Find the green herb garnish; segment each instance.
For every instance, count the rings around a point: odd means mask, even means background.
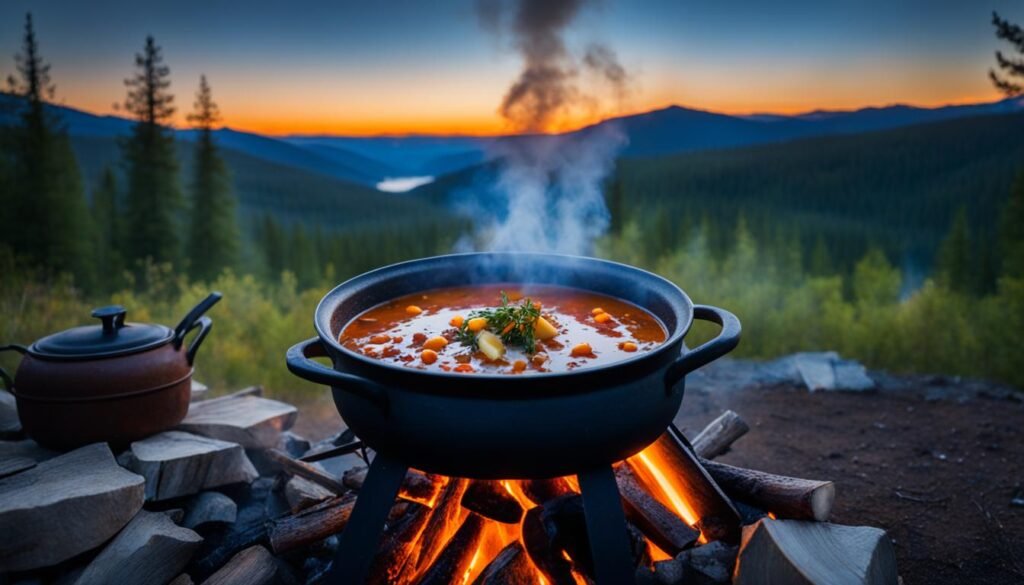
[[[541,315],[539,308],[535,306],[530,298],[526,298],[518,305],[511,304],[506,293],[501,290],[501,304],[498,308],[478,310],[470,313],[459,329],[457,338],[463,344],[477,347],[476,332],[471,331],[468,327],[469,320],[477,318],[485,318],[487,322],[486,329],[499,336],[507,346],[519,346],[529,354],[533,354],[535,350],[535,333],[534,328],[535,322]]]

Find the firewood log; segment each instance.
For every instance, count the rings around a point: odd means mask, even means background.
[[[590,563],[592,574],[592,559],[590,555],[582,498],[576,494],[569,494],[551,500],[528,511],[522,523],[522,539],[527,553],[537,567],[552,585],[575,585],[575,580],[572,573],[573,569],[585,563]]]
[[[691,442],[695,452],[698,456],[708,459],[712,459],[728,451],[732,444],[749,431],[749,426],[738,414],[731,410],[727,410],[703,429]]]
[[[424,530],[433,510],[425,506],[409,502],[411,509],[391,523],[386,530],[381,544],[373,561],[369,574],[368,585],[386,585],[399,582],[399,578],[409,556]]]
[[[441,477],[410,469],[407,474],[400,488],[398,496],[407,500],[431,506],[434,502],[445,483]],[[365,480],[368,469],[364,466],[346,472],[343,478],[344,485],[352,489],[360,490]]]
[[[835,487],[832,481],[811,480],[777,475],[733,466],[703,459],[701,464],[720,486],[732,497],[773,513],[780,518],[816,520],[822,522],[828,521],[835,498]]]
[[[269,539],[273,551],[278,554],[321,540],[341,531],[347,523],[356,500],[354,495],[349,494],[344,496],[334,498],[298,512],[272,521],[269,531]]]
[[[535,571],[522,544],[517,540],[508,545],[488,564],[480,575],[474,581],[472,585],[518,585],[534,581]]]
[[[461,505],[465,508],[495,521],[510,524],[517,524],[522,520],[523,509],[518,500],[496,480],[473,480],[462,498]]]
[[[457,526],[466,512],[460,507],[460,501],[468,486],[469,481],[464,479],[451,478],[441,493],[434,508],[430,518],[419,540],[419,545],[407,559],[405,571],[413,570],[415,572],[423,571],[434,559],[438,555],[445,544],[444,536],[452,526]]]
[[[463,576],[469,565],[483,535],[485,521],[483,517],[471,512],[457,531],[448,542],[423,576],[419,581],[419,585],[444,585],[457,582]]]
[[[561,478],[551,478],[553,479],[535,480],[524,480],[520,482],[520,486],[527,498],[539,505],[541,505],[556,498],[570,494],[575,493],[567,482]]]
[[[664,551],[674,556],[695,543],[701,533],[686,524],[682,519],[653,497],[650,491],[642,486],[629,465],[619,465],[615,471],[616,479],[622,499],[627,519],[639,528],[643,534]]]
[[[288,455],[276,449],[265,450],[265,456],[282,467],[289,474],[302,477],[323,487],[338,495],[344,494],[347,490],[346,486],[340,481],[326,472],[310,464],[292,458]]]

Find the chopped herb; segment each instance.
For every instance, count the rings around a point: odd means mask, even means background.
[[[476,333],[468,328],[469,320],[476,318],[485,318],[487,322],[486,329],[499,336],[506,345],[513,346],[518,346],[531,355],[535,350],[534,323],[540,315],[540,311],[528,297],[518,305],[511,304],[506,293],[501,291],[501,304],[498,308],[472,311],[459,328],[458,339],[463,344],[477,347]]]

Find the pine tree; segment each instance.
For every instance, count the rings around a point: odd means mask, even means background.
[[[213,139],[212,129],[220,119],[218,107],[213,100],[210,87],[204,74],[200,80],[193,113],[188,117],[198,131],[195,153],[190,234],[187,246],[192,277],[204,281],[215,279],[225,268],[234,267],[238,259],[239,235],[235,211],[235,203],[231,188],[228,171]]]
[[[108,166],[103,172],[92,196],[92,216],[96,232],[96,251],[97,265],[104,268],[104,285],[106,290],[114,290],[120,283],[120,276],[124,268],[121,247],[123,239],[123,223],[118,198],[116,174]]]
[[[125,249],[129,261],[138,262],[148,258],[158,262],[176,263],[180,257],[180,246],[177,215],[181,205],[182,198],[178,180],[178,169],[173,136],[165,126],[174,114],[173,97],[170,93],[169,69],[163,62],[161,51],[150,35],[146,40],[143,53],[136,55],[137,74],[125,81],[128,91],[125,107],[137,120],[131,135],[122,145],[127,177],[126,218],[129,227],[125,240]]]
[[[19,125],[11,130],[11,145],[13,152],[9,181],[9,221],[5,222],[5,235],[12,249],[32,264],[56,272],[70,272],[79,284],[88,287],[92,284],[94,266],[92,229],[78,167],[67,135],[60,122],[46,106],[46,101],[56,93],[49,74],[50,67],[40,55],[31,14],[26,14],[22,52],[16,56],[17,75],[8,77],[9,92],[19,97]]]
[[[1010,197],[1006,204],[1002,214],[999,238],[999,244],[1001,259],[1000,276],[1016,278],[1024,278],[1024,170],[1017,175],[1013,184]]]
[[[937,274],[939,283],[953,291],[961,293],[971,292],[973,288],[973,269],[971,263],[971,244],[966,212],[965,208],[960,208],[955,217],[949,232],[939,251],[937,266]]]
[[[1024,89],[1020,83],[1012,78],[1024,78],[1024,30],[1018,25],[1003,19],[997,13],[993,11],[992,23],[996,30],[996,35],[998,39],[1005,41],[1012,45],[1015,56],[1006,57],[1002,52],[997,50],[995,54],[997,65],[1006,77],[1002,76],[993,69],[989,69],[989,76],[995,87],[1008,96],[1013,97],[1021,95]]]

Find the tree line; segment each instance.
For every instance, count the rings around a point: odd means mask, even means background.
[[[221,118],[206,76],[202,76],[189,122],[198,132],[190,184],[183,190],[179,180],[179,167],[170,122],[176,110],[170,88],[170,71],[155,40],[148,36],[141,53],[135,55],[135,71],[126,81],[125,111],[136,121],[129,135],[120,142],[122,172],[126,183],[121,189],[115,169],[105,169],[89,203],[65,125],[47,105],[56,93],[49,66],[42,56],[30,13],[25,20],[22,50],[16,56],[16,73],[8,78],[10,124],[1,130],[2,152],[0,159],[0,204],[9,220],[0,235],[0,242],[24,269],[51,275],[67,273],[85,290],[111,291],[123,286],[126,272],[144,287],[145,263],[165,263],[184,268],[193,279],[208,281],[237,264],[240,244],[236,205],[228,170],[211,133]]]

